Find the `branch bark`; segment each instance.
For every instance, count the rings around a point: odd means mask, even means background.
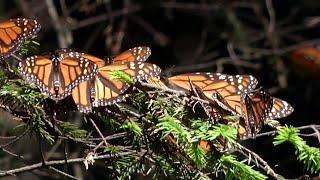
[[[20,168],[13,169],[5,171],[0,171],[0,177],[8,176],[9,175],[13,175],[24,172],[31,171],[36,169],[45,168],[52,166],[65,164],[69,164],[82,162],[86,159],[82,158],[73,158],[75,159],[62,160],[46,161],[45,164],[41,162],[39,163],[34,164],[25,166]],[[124,152],[116,155],[110,154],[100,155],[93,159],[97,160],[102,159],[107,159],[111,158],[115,156],[123,156],[133,154],[136,152]]]

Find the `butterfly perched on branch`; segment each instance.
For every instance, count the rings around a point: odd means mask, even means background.
[[[71,94],[72,90],[79,85],[79,83],[83,81],[92,79],[97,73],[98,66],[88,59],[84,57],[80,56],[80,54],[74,53],[74,54],[61,51],[57,51],[50,55],[37,55],[29,57],[19,63],[19,67],[18,68],[21,73],[23,77],[27,82],[35,84],[39,88],[43,94],[48,95],[52,99],[56,101],[60,100]]]
[[[124,93],[129,87],[137,81],[146,80],[152,77],[156,77],[160,74],[161,70],[158,66],[148,63],[143,62],[150,56],[151,52],[150,48],[146,47],[135,47],[124,52],[110,59],[107,65],[100,63],[97,75],[93,79],[79,83],[81,84],[72,91],[72,96],[80,112],[92,112],[92,106],[96,107],[110,105],[124,100],[128,95]],[[86,57],[93,62],[101,62],[101,59],[87,54],[82,53],[84,57]],[[124,81],[125,79],[129,79],[129,81]]]
[[[238,132],[240,137],[255,136],[260,130],[266,119],[275,119],[287,116],[292,113],[293,109],[288,103],[280,99],[273,97],[265,91],[257,90],[256,89],[258,82],[252,75],[234,75],[236,76],[218,73],[207,73],[190,73],[173,76],[168,78],[168,83],[170,87],[186,91],[190,91],[193,85],[197,88],[211,104],[212,112],[217,117],[221,118],[221,115],[230,115],[239,116],[244,120],[238,126]]]
[[[0,60],[2,60],[8,57],[13,53],[18,50],[21,45],[25,40],[30,38],[37,34],[39,31],[41,27],[39,23],[35,20],[31,19],[19,18],[15,19],[11,19],[3,21],[0,22]]]

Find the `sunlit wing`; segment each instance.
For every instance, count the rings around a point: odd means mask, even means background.
[[[201,89],[210,98],[213,93],[220,93],[223,97],[228,95],[239,94],[249,92],[257,86],[258,82],[253,76],[249,75],[230,75],[218,73],[189,73],[187,74],[183,74],[175,76],[168,78],[169,84],[181,88],[185,90],[190,90],[191,86],[190,82]]]
[[[35,84],[41,91],[43,93],[47,95],[49,95],[49,91],[53,88],[52,80],[53,82],[53,74],[54,74],[53,70],[52,61],[49,57],[43,56],[31,56],[20,62],[18,68],[21,73],[23,77],[27,82]]]
[[[35,35],[40,29],[40,25],[36,20],[30,19],[24,19],[17,18],[19,19],[12,19],[0,22],[0,60],[7,58],[9,56],[17,50],[18,50],[23,41]]]
[[[81,112],[87,113],[92,112],[92,105],[91,100],[92,102],[91,96],[93,95],[92,92],[92,86],[94,82],[94,80],[90,80],[88,81],[84,81],[79,84],[76,88],[72,90],[72,96],[74,101],[77,106],[78,110]]]
[[[234,76],[225,74],[217,73],[189,73],[187,74],[183,74],[175,76],[168,78],[169,84],[171,87],[181,89],[185,91],[191,91],[191,85],[196,86],[208,99],[213,101],[226,110],[230,111],[233,115],[241,114],[241,94],[250,92],[256,88],[258,81],[253,76],[249,75],[236,75]]]
[[[152,77],[148,80],[147,81],[149,84],[161,89],[165,89],[168,88],[165,84],[165,83],[161,81],[158,77],[152,76],[154,77]]]
[[[137,61],[142,62],[146,61],[147,59],[151,54],[151,50],[149,47],[145,47],[141,46],[142,47],[135,47],[121,53],[113,58],[112,59],[112,64],[121,64],[129,62]]]
[[[123,101],[127,95],[123,95],[124,91],[128,89],[130,85],[123,81],[114,77],[113,72],[117,71],[121,71],[128,75],[133,79],[133,83],[138,80],[146,80],[153,76],[157,76],[160,74],[161,70],[159,67],[153,64],[138,62],[132,62],[124,64],[117,64],[109,65],[99,69],[99,73],[95,79],[94,87],[95,93],[94,99],[93,106],[103,106],[113,104],[120,101]]]
[[[60,62],[59,65],[58,72],[54,72],[58,75],[54,77],[53,82],[55,89],[56,92],[52,94],[52,93],[51,90],[49,95],[52,99],[56,100],[60,100],[71,94],[72,90],[80,84],[81,82],[93,79],[97,73],[98,70],[97,65],[86,58],[72,54],[67,54],[69,55],[64,55],[63,58],[59,58]],[[56,89],[57,89],[58,87],[58,93]],[[59,91],[62,90],[62,92]]]
[[[282,118],[290,115],[294,110],[294,108],[287,102],[278,98],[273,98],[273,106],[267,117],[268,120],[270,120]]]
[[[78,52],[72,49],[58,49],[60,50],[56,50],[55,53],[59,55],[61,57],[69,56],[73,57],[77,57],[79,58],[81,57],[87,59],[92,62],[96,64],[98,68],[100,68],[106,65],[105,60],[102,59],[92,55],[86,53],[80,52]]]

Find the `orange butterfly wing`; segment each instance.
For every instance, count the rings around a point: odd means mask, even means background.
[[[71,94],[72,89],[74,89],[80,82],[85,81],[91,79],[96,75],[97,71],[97,66],[86,58],[75,56],[65,55],[59,57],[39,56],[35,56],[29,57],[19,63],[19,70],[26,81],[36,84],[39,89],[45,94],[54,100],[60,100]]]
[[[74,101],[77,106],[78,110],[81,112],[87,113],[92,111],[92,102],[91,104],[92,98],[92,86],[94,82],[91,80],[87,80],[89,81],[84,81],[79,84],[72,92],[72,96]]]
[[[304,76],[307,75],[319,76],[320,74],[320,51],[318,48],[312,47],[303,47],[298,49],[297,49],[291,53],[291,59],[296,67],[298,68],[299,72],[303,73]]]
[[[81,82],[81,84],[73,90],[72,95],[78,107],[79,111],[84,112],[91,112],[91,106],[101,106],[108,105],[124,100],[127,95],[124,95],[123,92],[128,89],[130,85],[118,79],[114,79],[112,76],[112,71],[122,71],[132,77],[134,81],[139,80],[147,80],[154,76],[158,76],[161,70],[158,66],[145,63],[141,63],[144,61],[150,56],[151,52],[150,48],[146,47],[135,47],[124,52],[118,55],[112,59],[112,64],[105,66],[105,61],[101,59],[91,55],[83,53],[72,52],[68,52],[74,55],[88,59],[92,62],[96,64],[99,68],[98,73],[95,78],[91,81],[85,82]],[[64,55],[67,51],[62,52]],[[92,99],[93,101],[91,105]]]
[[[137,61],[142,62],[146,61],[147,59],[151,54],[151,50],[149,47],[145,47],[141,46],[142,47],[135,47],[128,50],[120,54],[113,58],[112,59],[112,64],[120,64],[124,63]]]
[[[79,57],[85,58],[97,65],[98,68],[102,68],[101,67],[105,66],[105,60],[99,58],[95,56],[85,53],[75,51],[72,49],[58,49],[60,50],[56,50],[55,52],[58,56],[62,57],[67,56],[76,57],[81,58]]]
[[[41,27],[39,23],[35,20],[29,19],[24,19],[17,18],[19,19],[12,19],[5,21],[0,22],[0,60],[7,58],[9,56],[17,50],[20,46],[23,41],[37,34]]]
[[[224,109],[229,111],[234,114],[241,114],[241,93],[247,93],[253,90],[257,86],[258,82],[253,76],[249,75],[238,75],[234,76],[225,74],[217,73],[189,73],[187,74],[183,74],[175,76],[168,78],[169,84],[174,88],[179,88],[183,90],[187,91],[191,90],[191,83],[201,90],[205,96],[209,99],[214,101],[220,106]]]
[[[23,61],[19,63],[19,67],[18,68],[21,73],[23,77],[27,82],[36,84],[41,91],[43,92],[47,92],[52,88],[53,72],[53,68],[52,61],[49,57],[43,56],[32,56],[27,58]]]
[[[267,117],[268,120],[270,120],[282,118],[290,115],[294,110],[294,108],[287,102],[278,98],[273,98],[273,106]]]
[[[99,69],[99,72],[96,79],[94,84],[95,88],[95,101],[93,102],[93,106],[100,106],[109,105],[123,100],[127,95],[122,95],[124,91],[128,89],[131,86],[120,80],[113,78],[112,73],[114,71],[122,71],[128,75],[132,78],[134,82],[138,80],[146,80],[153,76],[157,76],[161,71],[159,67],[153,64],[138,62],[131,62],[129,63],[116,65],[109,65]]]
[[[146,80],[153,76],[157,76],[161,71],[159,67],[155,65],[146,63],[136,62],[131,62],[124,64],[115,64],[106,66],[99,69],[98,73],[94,79],[90,81],[81,82],[79,86],[74,89],[72,95],[74,100],[78,107],[79,111],[87,113],[92,111],[91,108],[92,106],[96,107],[110,105],[123,100],[129,95],[123,94],[131,85],[124,82],[118,79],[114,78],[112,73],[115,71],[121,71],[132,77],[133,82],[140,80]]]
[[[62,93],[49,94],[51,98],[56,100],[60,100],[71,94],[72,90],[80,84],[81,82],[93,79],[95,75],[96,75],[98,70],[97,65],[93,63],[89,60],[86,58],[80,56],[72,55],[74,54],[69,54],[62,57],[60,61],[59,70],[59,76],[60,76],[57,82],[61,83],[58,86],[60,91],[61,88],[64,92]]]
[[[147,81],[148,83],[156,87],[164,89],[168,88],[165,84],[165,83],[161,81],[158,77],[154,76],[152,77],[148,80]]]
[[[242,117],[243,117],[245,121],[246,129],[247,134],[244,135],[249,136],[255,136],[259,131],[263,125],[268,116],[268,115],[272,108],[273,104],[273,100],[272,96],[268,93],[264,91],[257,91],[250,94],[244,94],[242,97]]]
[[[190,90],[191,86],[190,82],[199,88],[204,91],[208,98],[212,98],[211,97],[213,93],[218,93],[224,96],[235,94],[239,94],[249,92],[256,87],[257,83],[258,83],[256,79],[252,76],[248,75],[238,75],[234,76],[225,74],[217,73],[186,73],[188,74],[183,74],[175,76],[168,78],[169,84],[185,90]]]

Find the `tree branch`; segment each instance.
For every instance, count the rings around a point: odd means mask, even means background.
[[[84,158],[73,158],[75,159],[62,160],[46,161],[44,165],[42,162],[30,165],[25,166],[23,167],[5,171],[0,171],[0,177],[2,177],[6,176],[20,173],[42,168],[52,166],[65,164],[69,164],[83,162],[84,160]],[[114,154],[107,154],[98,156],[93,159],[97,160],[102,159],[108,159],[117,156],[123,156],[133,154],[136,152],[122,152],[124,153]]]

